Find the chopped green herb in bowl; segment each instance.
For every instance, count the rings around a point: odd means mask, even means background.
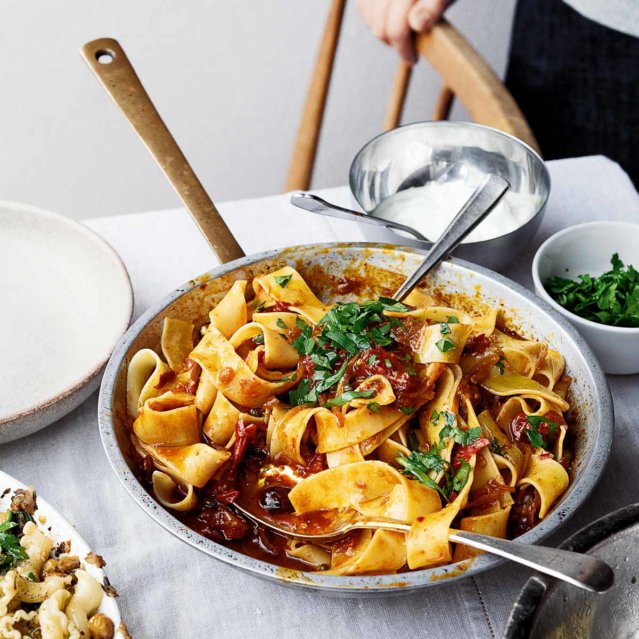
[[[612,326],[627,327],[639,327],[639,272],[631,265],[624,265],[616,252],[611,259],[612,269],[599,276],[592,276],[588,274],[582,274],[575,280],[558,277],[552,277],[545,282],[545,287],[554,300],[567,310],[587,320]]]
[[[605,372],[611,374],[639,374],[639,223],[633,223],[604,220],[595,222],[587,222],[566,228],[549,237],[537,250],[531,268],[535,293],[572,324],[588,343]]]

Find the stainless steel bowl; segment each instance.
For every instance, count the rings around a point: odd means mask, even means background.
[[[637,594],[639,587],[639,502],[615,511],[593,522],[573,535],[560,546],[565,549],[594,555],[613,567],[615,574],[615,585],[604,594],[591,594],[544,576],[531,577],[524,586],[512,610],[503,639],[544,639],[550,637],[558,639],[588,639],[592,637],[636,637],[639,631],[639,598]]]
[[[343,596],[366,596],[400,594],[453,581],[496,566],[503,560],[487,555],[447,566],[398,574],[350,577],[284,569],[239,553],[208,539],[189,529],[158,504],[137,480],[130,457],[126,415],[126,371],[132,355],[143,347],[159,349],[162,321],[167,316],[182,318],[199,326],[206,321],[211,306],[217,303],[237,278],[250,279],[256,275],[288,264],[296,268],[308,280],[321,298],[332,301],[369,298],[393,290],[423,259],[419,251],[392,246],[341,243],[304,246],[269,252],[243,258],[217,268],[178,289],[138,319],[119,342],[107,366],[100,391],[98,419],[103,444],[115,472],[138,505],[157,522],[180,539],[209,555],[253,575],[287,585]],[[480,299],[500,309],[520,332],[549,342],[566,357],[568,373],[575,379],[569,400],[579,415],[571,485],[560,501],[540,524],[520,539],[535,544],[557,529],[589,495],[604,469],[612,442],[613,420],[612,402],[606,380],[597,361],[587,345],[571,325],[531,292],[497,274],[458,260],[444,262],[429,279],[429,284],[443,292],[467,296],[469,306]],[[355,296],[339,296],[335,290],[336,279],[343,276],[365,278],[366,287]]]
[[[498,271],[519,255],[522,246],[527,245],[536,233],[542,220],[550,189],[550,176],[544,163],[536,152],[517,138],[492,128],[472,123],[458,122],[419,122],[399,127],[375,137],[360,150],[351,164],[349,176],[350,189],[355,200],[366,213],[371,214],[380,203],[395,194],[403,181],[420,169],[425,169],[425,177],[435,176],[450,164],[460,164],[466,168],[464,179],[475,185],[479,173],[493,173],[508,179],[512,192],[539,195],[542,202],[532,217],[516,230],[493,239],[463,243],[455,250],[455,255]],[[418,248],[431,246],[407,237],[402,237],[390,230],[362,223],[362,231],[370,240],[397,243]],[[432,211],[424,211],[424,215],[432,215]]]

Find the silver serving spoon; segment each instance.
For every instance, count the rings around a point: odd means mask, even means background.
[[[488,174],[482,181],[428,252],[420,265],[406,280],[393,296],[394,299],[401,301],[417,286],[419,282],[462,242],[462,240],[482,222],[502,199],[510,187],[508,181],[498,175]]]
[[[508,559],[569,583],[585,590],[596,593],[604,593],[614,584],[614,574],[609,565],[593,556],[549,547],[533,545],[464,531],[450,530],[449,541],[469,546]],[[317,534],[298,532],[292,528],[280,526],[249,511],[234,501],[234,507],[252,520],[284,535],[311,542],[324,542],[333,540],[353,530],[364,529],[383,529],[407,534],[412,529],[410,524],[391,519],[363,517],[353,511],[347,511],[342,513],[330,523],[330,527]]]
[[[387,228],[405,232],[419,240],[427,243],[431,242],[425,236],[413,228],[394,221],[372,216],[339,206],[329,202],[318,196],[310,193],[300,192],[291,195],[291,203],[296,206],[309,212],[321,215],[335,218],[381,226]]]
[[[436,242],[435,241],[421,264],[406,280],[393,297],[401,302],[418,283],[450,253],[458,246],[461,242],[496,206],[511,186],[503,177],[489,174],[482,181]],[[291,195],[291,203],[308,211],[344,219],[356,219],[363,222],[396,228],[408,232],[419,239],[428,240],[412,228],[387,220],[366,215],[330,204],[315,195],[304,193],[299,193]],[[445,173],[456,167],[452,165]]]
[[[305,192],[293,193],[290,202],[299,208],[315,214],[351,221],[360,222],[405,232],[420,241],[430,244],[431,240],[412,227],[381,217],[376,217],[374,213],[366,214],[331,203],[316,195]],[[443,168],[432,165],[422,166],[402,181],[396,191],[397,193],[432,182],[443,183],[451,179],[458,179],[467,172],[467,168],[460,163],[445,164]]]

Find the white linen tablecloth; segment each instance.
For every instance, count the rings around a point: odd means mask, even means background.
[[[122,615],[135,639],[163,637],[194,639],[199,637],[298,639],[402,637],[487,638],[501,636],[512,603],[531,571],[511,565],[462,581],[402,597],[361,600],[329,598],[260,581],[220,563],[177,540],[137,508],[112,471],[100,444],[96,415],[97,393],[66,418],[28,438],[0,447],[0,468],[36,488],[74,524],[92,548],[107,559],[107,573],[119,592]],[[86,224],[106,238],[121,255],[129,271],[135,292],[135,316],[190,278],[215,266],[216,260],[184,209],[169,210],[91,220]],[[600,156],[551,162],[552,192],[541,230],[506,274],[530,288],[530,263],[535,250],[544,239],[561,228],[584,221],[610,219],[639,222],[639,196],[620,166]],[[247,254],[287,245],[316,242],[364,239],[359,228],[351,223],[328,221],[292,208],[286,195],[220,204],[220,210]],[[637,425],[639,376],[609,377],[614,397],[616,417],[615,441],[608,469],[588,502],[551,541],[560,541],[582,525],[615,508],[639,500],[639,429]],[[349,205],[349,196],[346,187],[323,191],[326,198]]]

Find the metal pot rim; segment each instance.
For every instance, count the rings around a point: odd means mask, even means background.
[[[140,316],[119,341],[107,365],[99,393],[98,420],[102,442],[112,468],[134,501],[158,523],[181,540],[215,558],[254,575],[286,585],[293,585],[335,595],[400,594],[460,579],[500,565],[505,561],[487,554],[455,564],[403,573],[369,576],[338,576],[287,569],[247,556],[208,539],[188,528],[157,503],[138,481],[128,465],[119,447],[114,429],[112,405],[116,379],[132,343],[152,319],[178,298],[208,281],[259,261],[275,258],[283,253],[293,251],[298,254],[315,250],[382,249],[408,253],[424,253],[420,250],[387,244],[343,242],[308,244],[285,249],[272,250],[241,258],[213,269],[178,288]],[[600,426],[592,446],[588,472],[570,486],[570,494],[537,526],[521,537],[522,542],[537,543],[556,530],[586,499],[597,483],[605,468],[611,447],[613,430],[613,404],[605,376],[587,343],[570,324],[546,303],[524,287],[486,268],[456,258],[446,264],[482,275],[532,303],[545,313],[567,334],[588,361],[588,368],[597,392],[596,400]]]

